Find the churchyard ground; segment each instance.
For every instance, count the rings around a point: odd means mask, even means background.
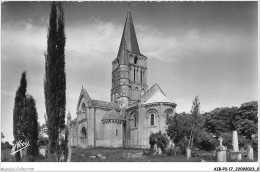
[[[140,158],[123,158],[123,154],[132,153],[142,153],[145,151],[149,151],[148,149],[144,149],[122,148],[91,148],[87,149],[79,148],[72,148],[71,162],[201,162],[203,158],[206,162],[215,162],[217,161],[216,157],[211,154],[214,152],[197,152],[197,155],[196,155],[188,160],[186,159],[186,155],[178,155],[180,154],[167,156],[168,155],[154,156],[143,156]],[[91,158],[91,156],[98,156],[96,155],[100,154],[105,157],[107,157],[105,159],[97,158]],[[242,162],[251,162],[245,158],[247,157],[243,157]],[[235,160],[231,160],[227,155],[227,162],[231,162]],[[253,160],[256,162],[257,160],[258,159]]]
[[[148,151],[148,149],[143,149],[121,148],[92,148],[88,149],[78,148],[72,148],[71,161],[72,162],[201,162],[202,159],[206,161],[207,162],[217,162],[216,157],[212,156],[210,156],[204,155],[208,153],[210,154],[213,152],[199,152],[202,154],[194,157],[192,157],[188,160],[187,160],[185,155],[174,155],[166,156],[168,155],[154,156],[144,156],[141,158],[122,158],[122,155],[128,153],[139,153],[144,151]],[[11,151],[11,149],[5,149],[1,151],[1,161],[4,162],[15,162],[14,156],[10,155]],[[34,160],[37,162],[50,162],[53,160],[51,160],[46,157],[40,157]],[[101,155],[106,157],[105,159],[97,158],[90,158],[90,156],[95,156],[99,154],[101,154]],[[245,158],[247,157],[243,157],[242,162],[251,162]],[[227,161],[230,162],[234,161],[229,158],[229,156],[227,156]],[[257,162],[257,158],[255,158],[253,162]],[[27,160],[23,160],[21,161],[25,161]]]

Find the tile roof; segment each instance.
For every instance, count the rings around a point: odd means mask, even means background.
[[[92,99],[91,102],[92,106],[99,107],[109,108],[114,109],[119,109],[119,107],[117,103],[109,102],[98,100],[96,100]]]
[[[102,117],[102,121],[105,120],[124,120],[123,116],[122,116],[114,110],[110,110],[112,111],[107,112],[103,118]]]

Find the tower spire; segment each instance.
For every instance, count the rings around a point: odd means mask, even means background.
[[[136,54],[140,54],[140,52],[139,48],[135,31],[134,26],[132,19],[131,13],[129,5],[128,6],[128,10],[126,19],[123,32],[119,49],[118,54],[119,57],[121,53],[122,55],[122,51],[124,51],[124,40],[125,42],[126,50]]]
[[[128,4],[128,13],[130,10],[130,2],[126,3]]]

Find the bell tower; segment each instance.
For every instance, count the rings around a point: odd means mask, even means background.
[[[111,101],[119,103],[121,107],[125,107],[139,100],[141,96],[148,89],[147,82],[147,57],[141,54],[139,48],[132,18],[130,10],[128,9],[127,15],[122,36],[118,53],[117,57],[112,61],[112,82],[111,97]]]

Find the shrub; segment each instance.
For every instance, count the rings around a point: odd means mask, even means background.
[[[199,148],[201,150],[210,151],[215,150],[215,149],[218,145],[218,141],[213,137],[211,135],[204,131],[202,131],[198,136],[196,140],[195,141],[195,147]]]
[[[165,152],[165,148],[166,148],[169,142],[169,140],[166,133],[162,134],[160,130],[159,132],[155,133],[151,133],[150,137],[149,138],[150,150],[152,151],[154,150],[154,146],[155,144],[163,151],[161,152]]]
[[[179,149],[180,147],[180,150],[181,154],[185,154],[186,153],[186,149],[189,141],[187,138],[188,137],[183,137],[185,138],[180,139],[178,143],[176,145],[176,149],[178,145]]]
[[[12,149],[12,145],[7,141],[6,142],[2,143],[4,142],[1,142],[1,150],[8,149]]]

